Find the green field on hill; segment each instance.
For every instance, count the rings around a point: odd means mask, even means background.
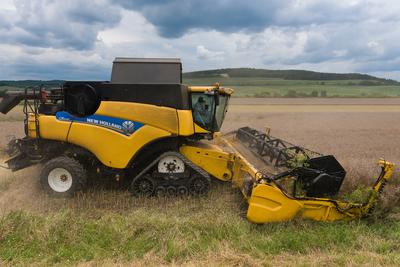
[[[328,97],[333,98],[337,97],[372,98],[400,97],[400,84],[398,81],[376,77],[367,74],[351,73],[325,73],[301,70],[275,70],[244,68],[233,68],[229,69],[220,69],[183,73],[183,83],[190,85],[210,85],[218,82],[223,86],[232,87],[235,91],[234,97],[286,97],[290,98],[303,97]],[[43,86],[47,88],[59,87],[64,81],[60,80],[41,81],[37,80],[23,80],[15,81],[11,80],[9,81],[0,81],[0,98],[5,90],[21,90],[28,86]]]
[[[218,82],[223,86],[232,87],[235,91],[234,97],[400,97],[400,85],[392,84],[375,85],[373,81],[357,80],[291,80],[257,77],[231,77],[211,76],[209,77],[184,77],[184,83],[190,85],[209,85]]]

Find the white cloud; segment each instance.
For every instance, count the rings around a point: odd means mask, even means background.
[[[377,55],[383,55],[385,51],[384,46],[378,42],[376,41],[371,41],[367,43],[367,47],[368,47]]]
[[[204,46],[202,45],[198,45],[196,49],[196,52],[199,59],[204,60],[219,60],[223,59],[224,53],[223,51],[212,51],[208,49]]]
[[[108,45],[122,44],[127,43],[141,43],[145,42],[154,41],[158,39],[156,28],[145,19],[139,12],[133,11],[121,10],[121,16],[122,18],[118,25],[112,28],[106,29],[99,32],[98,37],[103,42]]]

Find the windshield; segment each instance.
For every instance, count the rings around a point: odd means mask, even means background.
[[[220,95],[219,98],[219,105],[217,105],[216,110],[215,116],[216,124],[216,131],[219,131],[221,127],[225,117],[226,112],[227,114],[228,103],[229,97],[225,95]]]
[[[222,125],[227,109],[228,99],[229,97],[225,95],[219,95],[200,93],[192,93],[191,99],[192,103],[193,118],[196,123],[203,128],[212,132],[219,131]],[[218,97],[218,101],[216,101],[216,97]]]

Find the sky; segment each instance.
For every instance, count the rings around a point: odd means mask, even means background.
[[[184,71],[237,67],[276,69],[303,69],[317,71],[342,73],[353,72],[367,73],[381,77],[400,80],[400,1],[395,0],[232,0],[89,0],[0,0],[0,79],[26,79],[109,80],[114,57],[177,57],[182,59]]]

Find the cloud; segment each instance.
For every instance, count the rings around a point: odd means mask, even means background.
[[[95,42],[99,31],[108,28],[115,26],[121,19],[119,7],[110,6],[108,0],[84,1],[73,0],[67,1],[41,0],[29,1],[31,0],[16,0],[13,18],[9,18],[8,25],[0,29],[0,37],[2,41],[12,44],[18,44],[37,47],[46,47],[85,50],[93,48]]]
[[[40,48],[32,47],[30,48],[15,46],[7,44],[0,44],[0,79],[8,80],[29,79],[49,80],[54,79],[79,80],[109,80],[110,76],[111,66],[110,60],[105,60],[97,53],[86,51],[67,50],[50,48]]]
[[[366,11],[364,2],[351,1],[307,0],[271,0],[267,1],[261,0],[244,1],[240,0],[221,1],[207,0],[197,0],[187,1],[175,0],[165,1],[155,0],[141,1],[117,0],[113,3],[117,3],[126,8],[141,12],[146,18],[150,22],[157,27],[161,36],[169,38],[177,38],[194,29],[213,30],[228,32],[235,32],[243,30],[251,32],[261,32],[266,28],[272,26],[293,26],[339,22],[354,22],[363,17],[369,15]]]
[[[140,11],[146,18],[151,23],[156,26],[162,37],[176,38],[180,37],[189,31],[193,29],[215,30],[229,32],[233,32],[245,29],[255,31],[261,30],[266,26],[273,23],[276,12],[282,4],[287,4],[293,1],[281,0],[272,0],[268,1],[258,0],[253,0],[251,3],[239,0],[225,1],[199,0],[187,1],[174,0],[168,1],[140,1],[116,0],[115,2],[126,8]]]
[[[202,45],[198,45],[196,49],[196,52],[199,59],[203,59],[208,60],[208,59],[219,60],[223,58],[224,52],[220,51],[211,51]]]

